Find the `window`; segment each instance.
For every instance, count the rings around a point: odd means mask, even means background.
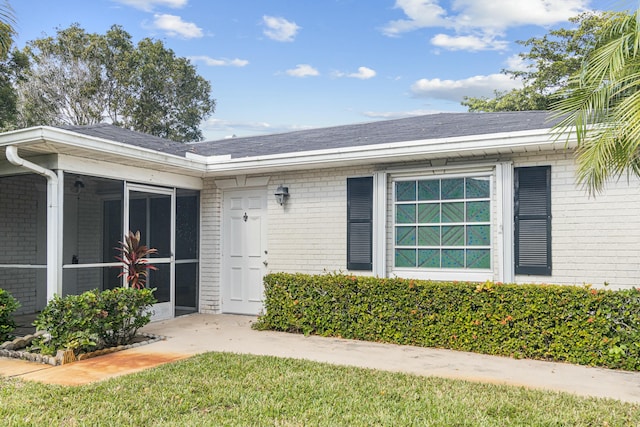
[[[372,271],[372,266],[373,214],[373,177],[364,177],[360,178],[347,178],[347,269],[353,270]]]
[[[396,268],[441,269],[491,269],[491,176],[470,176],[433,179],[423,179],[401,180],[395,182],[394,217],[395,234],[394,239],[394,264]]]
[[[529,167],[515,168],[515,191],[514,210],[515,216],[514,220],[515,226],[515,273],[519,274],[551,276],[551,207],[550,166],[541,166],[539,167]]]

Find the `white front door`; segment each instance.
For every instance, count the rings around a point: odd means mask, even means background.
[[[263,278],[267,270],[267,192],[265,188],[258,190],[238,190],[225,192],[224,199],[224,205],[222,274],[222,310],[226,313],[249,314],[254,315],[259,314],[263,307]]]

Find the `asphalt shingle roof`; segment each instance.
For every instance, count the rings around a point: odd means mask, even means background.
[[[126,129],[109,124],[102,124],[79,126],[65,126],[60,128],[68,130],[85,135],[104,139],[159,151],[170,154],[183,155],[187,151],[191,151],[189,145],[183,143],[177,142],[147,134]]]
[[[89,126],[77,126],[65,128],[76,132],[152,149],[172,154],[183,155],[188,151],[205,156],[216,155],[229,155],[233,158],[238,158],[328,149],[333,149],[407,141],[456,137],[551,128],[557,120],[550,120],[550,114],[545,111],[524,111],[520,112],[476,113],[443,113],[405,118],[306,130],[268,135],[235,138],[186,144],[171,141],[105,124]]]

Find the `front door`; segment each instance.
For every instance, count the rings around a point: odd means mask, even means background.
[[[266,273],[268,252],[267,247],[267,192],[265,188],[258,190],[239,190],[226,192],[224,197],[223,250],[222,312],[254,315],[259,314],[263,307],[263,277]]]
[[[140,231],[141,243],[150,248],[156,249],[157,253],[151,256],[149,262],[158,269],[148,272],[147,287],[156,288],[154,295],[158,302],[154,305],[152,320],[161,320],[174,317],[174,308],[175,288],[174,281],[175,259],[174,255],[175,251],[174,232],[175,193],[173,189],[167,189],[131,184],[127,184],[126,201],[128,212],[126,216],[125,231],[130,229],[133,233]]]

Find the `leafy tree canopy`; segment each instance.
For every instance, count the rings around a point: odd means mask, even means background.
[[[526,68],[522,70],[501,70],[505,74],[523,81],[523,87],[504,92],[495,92],[494,98],[478,97],[465,97],[461,104],[467,107],[469,111],[476,112],[547,110],[557,100],[561,90],[569,83],[569,76],[579,71],[584,58],[595,47],[598,40],[606,36],[610,22],[620,22],[626,15],[620,12],[607,12],[591,13],[587,12],[570,19],[575,28],[553,30],[541,37],[535,37],[517,42],[529,51],[518,54]]]
[[[22,52],[29,59],[30,65],[27,77],[16,86],[19,96],[18,126],[47,125],[87,125],[107,121],[122,127],[178,141],[193,141],[203,139],[199,124],[214,112],[215,100],[211,98],[211,87],[209,82],[197,74],[195,67],[186,59],[177,56],[161,42],[146,38],[134,45],[129,34],[121,26],[113,26],[103,35],[87,32],[75,23],[66,29],[58,29],[56,37],[46,37],[29,42]]]
[[[13,41],[13,36],[16,34],[13,26],[15,23],[15,18],[13,10],[8,0],[0,0],[0,24],[1,28],[0,35],[0,58],[5,58],[9,52]]]

